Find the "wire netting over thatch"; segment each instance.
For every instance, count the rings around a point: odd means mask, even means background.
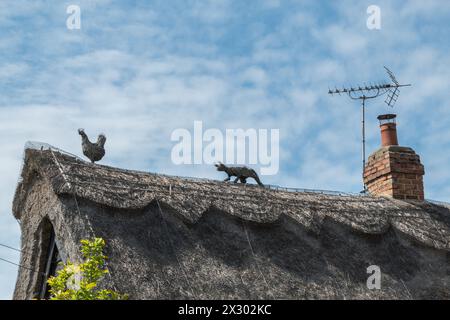
[[[68,154],[44,148],[40,150],[26,149],[21,181],[17,188],[13,209],[15,217],[21,221],[24,246],[37,253],[36,235],[43,217],[49,217],[67,257],[77,258],[76,243],[81,238],[94,235],[104,237],[108,243],[111,274],[110,283],[138,298],[371,298],[430,297],[434,294],[440,297],[449,297],[448,263],[450,247],[450,216],[448,208],[440,204],[407,202],[370,196],[338,195],[309,192],[294,192],[202,179],[190,179],[126,170],[88,163]],[[365,287],[366,269],[371,264],[379,264],[389,285],[380,291],[370,291]],[[20,271],[15,297],[30,297],[30,286],[26,289],[26,282],[39,282],[39,278]],[[22,257],[22,264],[36,264],[40,256],[33,258]]]

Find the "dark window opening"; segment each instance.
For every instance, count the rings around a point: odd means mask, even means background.
[[[48,285],[47,281],[51,276],[55,276],[60,267],[60,263],[62,261],[55,239],[55,233],[52,227],[49,240],[48,247],[45,263],[44,275],[42,277],[42,282],[40,290],[39,299],[49,299],[50,297],[49,285]]]

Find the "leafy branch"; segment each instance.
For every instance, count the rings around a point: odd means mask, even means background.
[[[103,278],[105,274],[109,273],[105,263],[107,258],[103,252],[105,245],[105,241],[101,238],[95,238],[92,240],[81,240],[81,252],[85,262],[79,264],[75,264],[69,261],[64,266],[61,270],[58,271],[56,276],[48,278],[48,283],[50,287],[50,300],[116,300],[127,299],[129,296],[107,289],[101,289],[97,286]]]

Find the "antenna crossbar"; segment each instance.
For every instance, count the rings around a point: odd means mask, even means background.
[[[371,92],[375,92],[380,91],[380,95],[385,93],[389,91],[390,90],[397,92],[398,88],[403,87],[411,86],[411,84],[393,84],[383,83],[383,84],[367,86],[362,87],[360,86],[355,88],[353,87],[344,87],[341,89],[329,89],[328,94],[332,95],[337,94],[350,94],[356,92],[358,92],[370,94]]]

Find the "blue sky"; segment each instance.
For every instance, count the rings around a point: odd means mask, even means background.
[[[376,115],[394,111],[398,113],[399,144],[415,148],[426,168],[425,188],[426,198],[450,201],[450,130],[449,81],[450,77],[449,34],[450,2],[444,0],[414,1],[291,1],[287,0],[233,1],[222,0],[108,1],[0,1],[0,141],[2,150],[0,158],[0,242],[20,248],[20,229],[11,214],[11,204],[20,169],[24,143],[29,140],[42,141],[80,155],[80,141],[75,129],[83,126],[90,135],[106,132],[108,153],[103,164],[155,172],[219,179],[224,177],[208,166],[174,166],[170,160],[170,133],[177,128],[192,129],[194,120],[202,120],[205,128],[273,128],[280,129],[280,170],[277,175],[264,177],[264,182],[293,187],[326,189],[358,192],[360,188],[360,111],[358,103],[343,97],[327,96],[328,87],[386,80],[383,65],[389,66],[401,81],[413,83],[413,87],[404,89],[393,111],[381,100],[369,102],[367,113],[368,154],[380,146]],[[11,298],[17,271],[14,266],[0,262],[0,298]],[[367,7],[373,3],[381,8],[381,30],[370,30],[366,28]],[[81,7],[81,30],[68,30],[66,9],[71,3]],[[0,248],[0,257],[18,262],[19,256],[14,252]]]

